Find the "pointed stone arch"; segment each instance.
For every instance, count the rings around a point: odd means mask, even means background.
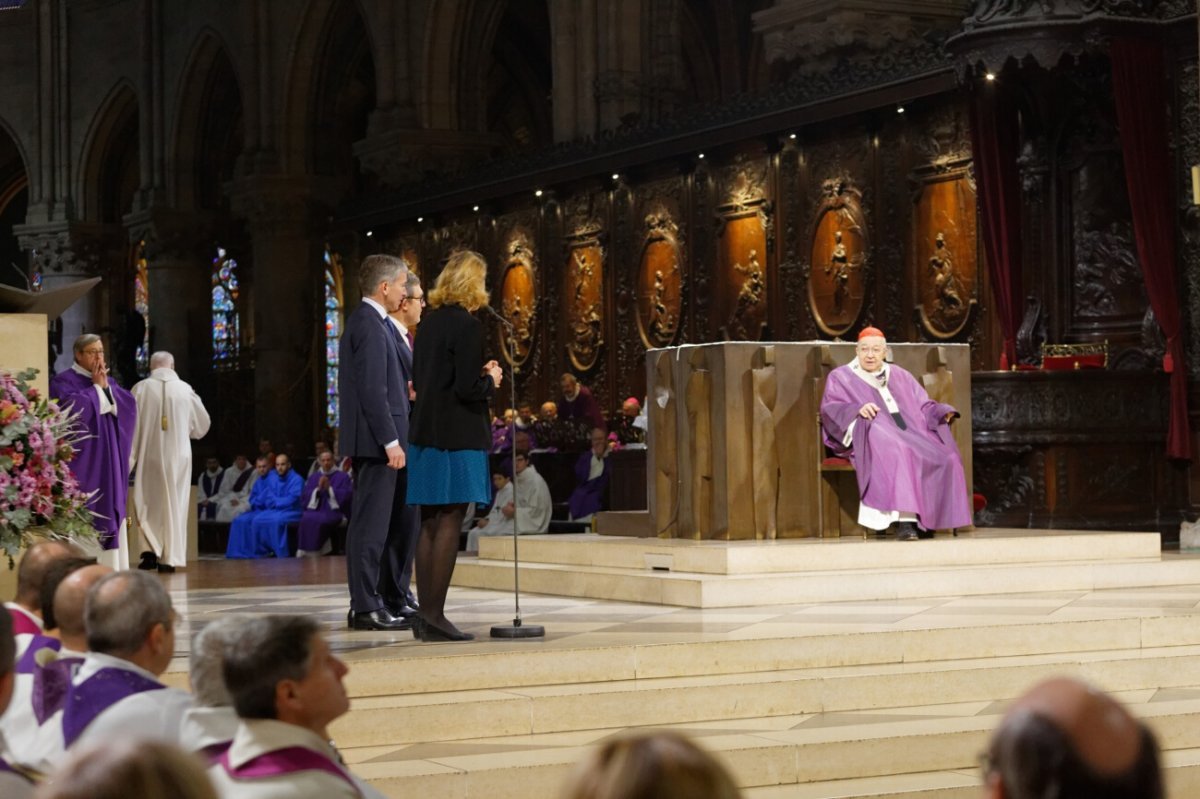
[[[492,49],[507,4],[474,0],[434,0],[429,13],[423,60],[426,79],[424,96],[429,128],[479,132],[485,131],[487,122],[486,70],[490,62]]]
[[[123,214],[129,212],[133,195],[140,186],[139,141],[138,115],[139,107],[137,92],[129,80],[122,78],[113,87],[99,105],[83,141],[74,195],[77,203],[77,215],[82,220],[101,223],[119,223]]]
[[[245,147],[245,119],[242,82],[224,39],[212,28],[206,28],[197,35],[181,75],[175,112],[169,161],[174,167],[168,171],[168,193],[178,208],[212,210],[223,205],[222,186],[233,177],[237,159]]]
[[[1,282],[9,283],[19,279],[6,268],[8,263],[20,265],[24,263],[21,248],[13,230],[14,226],[25,222],[29,200],[29,190],[31,177],[21,142],[4,119],[0,117],[0,274],[5,274]]]
[[[283,169],[290,174],[343,174],[354,169],[351,144],[365,134],[367,116],[375,104],[374,94],[377,45],[363,9],[358,1],[310,0],[303,13],[301,24],[290,52],[281,137]]]

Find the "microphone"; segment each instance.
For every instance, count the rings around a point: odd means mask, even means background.
[[[492,316],[511,331],[513,328],[513,324],[490,305],[484,305],[483,308]]]

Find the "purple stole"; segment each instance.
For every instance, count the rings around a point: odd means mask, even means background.
[[[61,641],[52,637],[39,633],[34,635],[24,653],[17,663],[15,669],[16,673],[25,674],[34,674],[37,668],[36,657],[37,653],[43,649],[51,649],[57,652],[61,647]]]
[[[83,658],[71,657],[57,659],[37,668],[33,672],[33,687],[31,701],[36,720],[40,726],[56,712],[63,708],[72,681],[79,667],[83,662]]]
[[[120,700],[136,694],[166,688],[162,684],[129,670],[105,666],[86,680],[70,690],[66,698],[62,723],[63,729],[64,745],[69,748],[96,717]]]
[[[287,747],[260,755],[235,768],[231,764],[229,758],[229,750],[231,743],[206,748],[205,752],[214,755],[212,762],[219,764],[230,777],[236,780],[243,780],[286,775],[303,771],[321,771],[335,776],[350,784],[361,797],[358,787],[345,771],[326,757],[310,749],[297,746]]]
[[[14,637],[16,635],[27,634],[35,636],[43,635],[43,628],[24,613],[5,608],[12,619]]]

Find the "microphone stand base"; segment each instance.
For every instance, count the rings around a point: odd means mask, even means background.
[[[525,625],[515,619],[513,623],[492,626],[490,634],[492,638],[509,639],[543,638],[546,634],[543,625]]]

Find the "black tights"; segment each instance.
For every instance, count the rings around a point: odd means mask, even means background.
[[[456,563],[462,524],[466,508],[465,504],[422,506],[422,523],[415,556],[415,568],[419,592],[420,616],[429,624],[451,633],[457,632],[457,628],[446,619],[444,608],[449,586]]]

